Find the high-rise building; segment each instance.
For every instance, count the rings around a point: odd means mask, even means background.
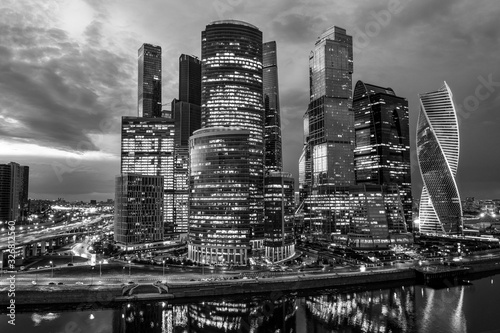
[[[224,20],[210,23],[202,33],[202,128],[207,129],[215,127],[230,128],[238,133],[242,130],[248,131],[248,145],[239,145],[241,157],[250,159],[246,165],[249,169],[243,173],[248,175],[248,194],[246,199],[247,211],[241,212],[243,220],[237,223],[241,225],[248,224],[250,228],[247,241],[251,241],[252,248],[262,248],[264,236],[264,204],[264,122],[262,60],[262,32],[256,27],[245,22],[233,20]],[[212,200],[221,200],[223,191],[213,195]],[[239,196],[237,188],[233,188],[235,196]],[[195,176],[191,168],[191,179]],[[229,199],[228,204],[235,203]],[[191,145],[191,158],[193,157]],[[226,154],[221,151],[221,156]],[[206,208],[212,210],[211,206]]]
[[[190,189],[189,234],[188,257],[195,262],[204,263],[238,265],[246,265],[250,248],[253,207],[256,201],[252,198],[254,183],[252,175],[253,169],[252,164],[255,159],[262,155],[261,151],[249,149],[251,137],[249,130],[230,127],[211,127],[197,130],[190,139]]]
[[[124,173],[116,178],[115,201],[115,209],[114,238],[116,242],[127,247],[150,242],[157,242],[163,240],[163,177],[159,176],[146,175],[127,173]]]
[[[361,249],[386,249],[391,245],[412,243],[412,235],[406,233],[406,226],[398,188],[395,184],[383,185],[364,184],[364,185],[341,186],[319,185],[304,201],[304,211],[307,211],[304,228],[307,231],[320,235],[328,241],[340,242],[351,247]]]
[[[277,53],[276,41],[263,43],[263,89],[264,97],[265,119],[265,170],[282,171],[282,149],[280,111],[279,99],[278,78]]]
[[[0,221],[13,221],[20,222],[26,219],[29,212],[28,201],[29,166],[21,166],[17,163],[11,162],[7,164],[0,164]]]
[[[196,57],[183,54],[179,58],[179,101],[193,104],[197,105],[201,105],[201,61]]]
[[[354,89],[353,102],[355,138],[354,163],[356,180],[356,184],[374,184],[378,185],[391,184],[397,184],[399,188],[407,224],[410,229],[412,225],[412,205],[411,182],[408,100],[397,96],[392,88],[386,88],[358,81]]]
[[[462,208],[458,188],[455,177],[457,172],[459,156],[459,133],[457,116],[450,89],[446,83],[439,90],[419,95],[420,101],[420,110],[416,132],[418,162],[424,184],[420,201],[420,233],[455,234],[462,232]]]
[[[264,185],[265,196],[264,201],[265,214],[264,233],[265,237],[264,242],[265,257],[273,262],[283,260],[295,253],[295,240],[293,232],[294,204],[294,179],[292,174],[278,171],[268,171],[265,176]]]
[[[346,30],[338,27],[332,27],[319,37],[309,58],[310,84],[310,102],[304,118],[304,128],[305,148],[300,160],[302,176],[301,188],[308,190],[322,184],[328,184],[336,186],[346,186],[355,184],[354,169],[354,116],[352,110],[352,82],[353,64],[352,37],[346,34]]]
[[[172,117],[175,121],[175,143],[176,147],[181,147],[188,148],[189,138],[193,133],[195,131],[201,128],[201,109],[200,105],[198,105],[174,99],[171,103]]]
[[[138,51],[138,117],[161,117],[162,105],[162,75],[161,48],[162,47],[144,43]]]
[[[162,118],[122,117],[121,165],[121,174],[128,173],[149,176],[162,176],[164,183],[164,194],[163,196],[164,204],[162,208],[163,218],[163,229],[162,234],[167,238],[171,238],[174,234],[176,223],[174,216],[174,204],[175,200],[174,181],[174,169],[175,159],[174,155],[175,127],[174,119]]]

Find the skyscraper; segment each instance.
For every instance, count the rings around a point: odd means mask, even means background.
[[[319,37],[309,58],[310,84],[310,102],[304,118],[304,134],[306,147],[301,158],[301,169],[308,178],[304,178],[301,187],[306,188],[305,183],[313,187],[322,184],[328,184],[336,186],[346,186],[355,184],[353,160],[354,142],[354,116],[352,110],[352,80],[353,66],[352,37],[346,34],[346,30],[338,27],[332,27]],[[306,172],[308,164],[310,168],[310,173]]]
[[[385,88],[358,81],[354,89],[353,102],[355,137],[354,163],[356,180],[356,184],[374,184],[378,185],[397,184],[399,189],[407,224],[411,229],[412,221],[412,206],[411,183],[409,127],[408,102],[405,98],[397,97],[392,88]]]
[[[252,196],[254,182],[252,174],[253,170],[251,163],[263,154],[257,150],[250,150],[250,130],[231,127],[211,127],[197,130],[190,139],[190,188],[189,235],[188,256],[192,261],[215,264],[246,265],[250,248],[252,215],[255,214],[254,206],[256,201]]]
[[[161,48],[162,47],[144,43],[138,51],[138,117],[161,117],[162,99],[162,75]]]
[[[417,126],[417,157],[424,185],[420,201],[420,229],[421,233],[456,234],[462,232],[462,208],[458,189],[455,177],[457,172],[459,156],[459,137],[458,122],[455,108],[453,103],[451,91],[446,82],[439,90],[419,95],[420,101],[420,111]]]
[[[188,228],[189,194],[189,137],[197,130],[201,128],[201,62],[198,58],[182,54],[179,59],[179,99],[174,99],[171,104],[172,117],[175,123],[174,175],[174,206],[173,213],[175,233],[178,234],[187,235]]]
[[[162,209],[163,215],[163,230],[162,234],[167,238],[172,237],[175,229],[174,210],[174,138],[175,140],[174,132],[175,124],[173,119],[163,118],[122,117],[121,165],[121,174],[127,173],[148,176],[162,176],[164,183],[163,205]]]
[[[0,164],[0,221],[15,221],[19,222],[27,217],[28,201],[29,166],[21,166],[17,163],[11,162],[7,164]]]
[[[264,180],[264,201],[265,213],[264,236],[265,234],[264,245],[265,257],[273,262],[283,260],[295,253],[295,239],[293,234],[294,192],[294,179],[292,174],[278,171],[267,171]]]
[[[114,240],[118,243],[127,246],[131,246],[143,243],[163,241],[163,176],[158,176],[144,175],[128,173],[123,173],[116,178],[115,203]]]
[[[202,33],[202,128],[207,129],[215,127],[230,128],[235,131],[248,130],[248,145],[239,146],[239,159],[249,159],[246,165],[249,169],[246,173],[248,177],[247,211],[241,213],[245,220],[237,223],[241,225],[250,224],[249,235],[253,248],[262,248],[264,235],[263,224],[264,147],[264,118],[262,72],[262,32],[256,27],[245,22],[230,20],[211,22]],[[210,169],[218,165],[223,170],[225,166],[216,161],[211,161]],[[223,195],[224,190],[213,195],[213,200],[218,200],[216,196]],[[226,219],[221,217],[213,219],[215,224]],[[233,187],[235,197],[239,195],[237,189]],[[222,156],[230,153],[221,151]],[[221,159],[220,163],[226,163],[225,159]],[[197,176],[191,173],[191,178]]]
[[[278,77],[277,54],[276,41],[263,43],[263,89],[264,97],[265,119],[265,170],[282,171],[282,144],[281,135],[280,112],[279,100]]]
[[[197,105],[201,105],[201,61],[196,57],[183,54],[179,58],[179,101],[180,101]]]

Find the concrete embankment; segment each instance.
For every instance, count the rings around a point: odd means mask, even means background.
[[[42,307],[57,304],[67,304],[70,308],[109,307],[124,301],[139,301],[143,300],[154,301],[222,296],[280,292],[291,292],[304,290],[378,286],[385,287],[393,285],[416,284],[416,270],[409,269],[396,269],[388,271],[379,271],[359,273],[322,274],[294,275],[270,278],[250,279],[240,279],[216,281],[173,281],[167,283],[168,292],[162,291],[149,284],[149,288],[144,288],[146,283],[136,287],[128,285],[124,287],[119,285],[113,286],[70,286],[66,285],[42,286],[20,285],[16,286],[15,296],[16,306],[23,307]],[[470,268],[468,275],[472,279],[500,273],[500,260],[495,258],[472,262],[463,263]],[[8,287],[0,284],[0,313],[9,300],[7,291]],[[135,289],[130,293],[124,293],[124,289]],[[158,293],[151,293],[157,289]],[[122,296],[126,294],[131,296]]]

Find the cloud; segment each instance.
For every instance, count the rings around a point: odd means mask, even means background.
[[[0,115],[17,119],[17,124],[0,123],[0,138],[32,142],[64,150],[99,150],[89,135],[107,130],[101,125],[112,119],[119,121],[118,115],[126,114],[123,105],[132,106],[133,102],[130,98],[134,83],[128,71],[132,60],[101,45],[103,42],[102,23],[93,20],[84,33],[86,39],[80,40],[70,37],[68,33],[52,25],[52,21],[49,14],[44,22],[39,22],[39,15],[26,13],[23,9],[14,6],[14,10],[1,12],[0,17],[0,33],[2,37],[0,41],[0,87],[2,91],[0,98]]]

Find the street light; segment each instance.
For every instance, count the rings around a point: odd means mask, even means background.
[[[51,276],[53,279],[53,263],[54,262],[50,261],[51,269]]]
[[[93,276],[94,266],[91,266],[92,271],[91,278],[91,285],[93,285]]]
[[[163,265],[163,277],[165,277],[165,260],[162,261]]]
[[[100,269],[100,277],[102,276],[102,272],[101,265],[102,267],[101,263],[102,265],[102,260],[99,261]]]
[[[131,261],[130,260],[128,261],[129,267],[129,278],[131,275]]]
[[[205,263],[205,259],[202,259],[202,274],[204,277],[204,271]]]

